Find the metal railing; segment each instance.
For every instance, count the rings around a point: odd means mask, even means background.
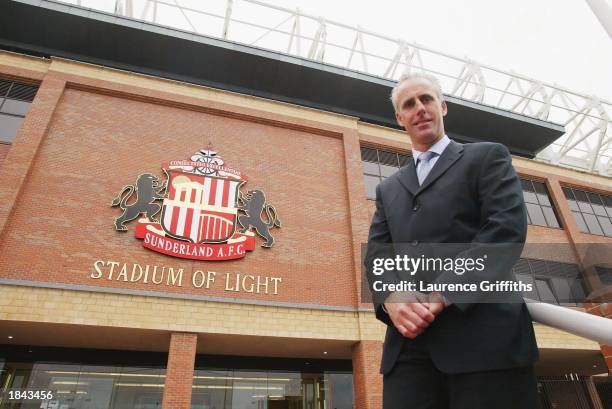
[[[455,56],[402,40],[305,13],[253,0],[67,0],[62,2],[139,20],[280,52],[392,80],[397,78],[405,71],[423,71],[436,75],[441,81],[443,88],[449,95],[563,125],[567,132],[537,155],[537,160],[612,177],[612,103],[591,95],[586,95],[552,84]]]

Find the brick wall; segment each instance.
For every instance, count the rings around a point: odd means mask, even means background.
[[[361,341],[353,346],[353,377],[356,409],[377,409],[382,407],[382,376],[379,371],[382,354],[382,343],[379,341]]]
[[[4,160],[10,149],[11,145],[9,144],[0,144],[0,169],[1,169],[4,162]]]
[[[9,321],[137,328],[180,332],[171,337],[168,371],[183,372],[184,382],[168,383],[164,406],[189,407],[185,392],[190,389],[196,343],[194,333],[207,333],[354,341],[353,358],[357,407],[379,408],[382,382],[378,371],[384,326],[375,320],[371,312],[339,311],[231,304],[236,298],[357,308],[359,303],[359,244],[365,240],[374,202],[366,200],[359,153],[360,142],[400,149],[408,147],[403,133],[360,123],[356,119],[246,96],[60,60],[45,61],[0,53],[0,74],[42,80],[41,88],[9,153],[0,152],[11,165],[0,168],[0,279],[35,281],[50,285],[54,283],[213,296],[227,303],[0,285],[0,320]],[[270,250],[258,248],[242,260],[219,263],[205,263],[175,259],[145,250],[132,233],[116,233],[111,223],[121,212],[108,204],[124,185],[133,183],[141,172],[159,173],[162,161],[185,159],[211,142],[230,167],[238,168],[249,177],[246,189],[261,188],[277,209],[284,227],[273,231],[277,244]],[[226,292],[219,288],[207,289],[90,278],[96,260],[184,269],[186,278],[196,269],[226,273],[243,273],[282,277],[284,283],[278,296]],[[514,157],[523,174],[550,178],[548,185],[566,230],[529,227],[529,241],[568,243],[612,240],[577,233],[560,190],[561,184],[582,179],[586,185],[612,190],[611,180]],[[541,348],[594,349],[593,343],[544,326],[535,326]]]
[[[192,388],[195,358],[197,343],[197,335],[185,333],[172,333],[170,343],[166,373],[162,406],[163,409],[190,409],[191,405]]]
[[[210,114],[195,106],[181,107],[67,88],[63,95],[39,149],[20,150],[37,156],[20,190],[0,243],[0,278],[185,293],[236,298],[272,299],[276,301],[352,306],[356,298],[346,195],[345,174],[342,141],[337,138],[245,120]],[[121,214],[120,208],[110,208],[109,203],[125,185],[134,183],[139,174],[149,172],[159,175],[162,162],[177,159],[186,159],[210,142],[229,165],[239,169],[250,178],[244,189],[262,188],[271,203],[276,206],[283,228],[272,231],[277,241],[273,249],[260,249],[262,240],[257,238],[257,248],[243,259],[218,263],[196,262],[173,258],[147,250],[133,235],[134,222],[127,234],[114,231],[113,220]],[[185,270],[183,286],[90,278],[97,260],[112,262],[155,266]],[[221,280],[226,273],[281,277],[282,281],[278,296],[225,292],[223,282],[208,290],[194,288],[190,283],[191,273],[198,269],[217,272]],[[37,122],[38,102],[34,101],[26,122]],[[23,129],[20,134],[22,139],[30,133]],[[40,92],[45,93],[44,82]]]

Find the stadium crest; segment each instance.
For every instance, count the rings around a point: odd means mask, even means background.
[[[143,246],[157,252],[180,258],[200,260],[225,260],[241,258],[255,248],[255,232],[265,240],[261,247],[271,248],[275,241],[269,230],[282,226],[273,205],[266,202],[265,194],[260,190],[250,190],[245,194],[240,189],[248,179],[237,170],[226,166],[223,160],[210,146],[197,152],[188,160],[177,160],[161,164],[165,177],[164,182],[151,173],[141,174],[134,185],[125,186],[110,205],[119,207],[124,211],[114,222],[116,231],[128,231],[126,223],[138,218],[134,236],[143,240]]]

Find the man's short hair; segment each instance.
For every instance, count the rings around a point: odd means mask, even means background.
[[[439,80],[434,76],[430,74],[421,72],[416,72],[414,73],[405,73],[401,75],[397,83],[391,92],[390,99],[393,105],[395,112],[399,111],[398,110],[397,101],[399,89],[403,82],[414,79],[424,79],[430,82],[433,86],[439,99],[442,101],[444,99],[441,86]]]

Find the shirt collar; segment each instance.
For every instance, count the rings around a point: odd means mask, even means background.
[[[427,150],[436,153],[439,157],[451,142],[450,138],[446,134]],[[418,156],[424,152],[413,149],[412,151],[413,155],[413,159],[416,166]]]

